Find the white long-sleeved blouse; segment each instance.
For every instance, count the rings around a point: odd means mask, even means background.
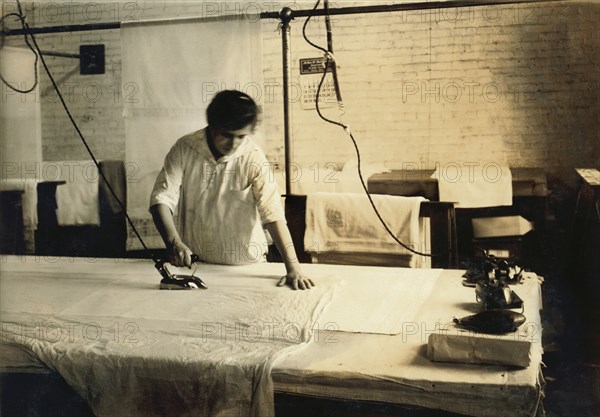
[[[224,264],[244,264],[264,261],[268,247],[263,225],[268,223],[285,219],[281,198],[271,167],[264,153],[248,136],[233,154],[223,156],[216,161],[208,146],[205,128],[180,138],[173,146],[167,155],[162,169],[157,177],[150,199],[150,207],[157,204],[166,204],[176,216],[177,228],[184,243],[205,262]]]

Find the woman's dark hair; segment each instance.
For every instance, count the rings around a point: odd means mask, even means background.
[[[242,92],[235,90],[224,90],[216,94],[206,110],[207,121],[209,126],[213,128],[232,131],[241,129],[249,125],[256,126],[258,115],[258,107],[252,98],[248,95]]]

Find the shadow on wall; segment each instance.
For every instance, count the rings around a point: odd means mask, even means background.
[[[598,86],[600,82],[600,3],[592,1],[582,2],[528,5],[522,14],[519,24],[514,26],[515,46],[514,57],[515,61],[508,72],[497,74],[508,79],[516,77],[524,83],[521,87],[519,102],[521,118],[515,144],[526,152],[538,153],[532,157],[547,163],[546,170],[549,176],[555,176],[573,186],[576,178],[574,167],[595,167],[600,159],[599,123],[600,93]],[[532,146],[533,141],[539,142]]]

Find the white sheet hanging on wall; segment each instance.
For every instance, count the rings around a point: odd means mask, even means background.
[[[126,158],[128,166],[136,168],[128,176],[127,208],[131,217],[141,223],[151,222],[148,207],[150,193],[156,177],[171,146],[180,136],[205,126],[205,109],[216,92],[225,89],[240,89],[261,102],[263,87],[261,36],[260,17],[251,15],[214,18],[193,18],[127,23],[122,23],[122,78],[126,135]],[[162,246],[161,241],[153,227],[148,227],[144,233],[150,246]],[[139,249],[140,245],[134,237],[129,236],[128,249]],[[258,132],[258,142],[262,135]]]
[[[24,189],[23,198],[24,239],[27,253],[33,253],[35,246],[35,231],[38,222],[37,211],[37,183],[40,179],[40,164],[42,160],[41,129],[41,111],[38,85],[31,93],[20,93],[12,90],[2,83],[2,102],[0,106],[0,163],[1,171],[0,186],[2,190]],[[35,75],[38,70],[35,64],[35,56],[28,48],[2,47],[0,51],[0,72],[8,83],[20,90],[30,89],[34,85]]]
[[[19,93],[2,84],[2,102],[0,106],[0,159],[2,166],[2,180],[13,179],[25,180],[40,175],[31,173],[39,172],[39,164],[42,159],[41,134],[41,114],[38,87],[29,93]],[[35,56],[28,48],[2,47],[0,51],[0,72],[8,83],[20,90],[27,90],[34,85],[37,69],[35,65]]]

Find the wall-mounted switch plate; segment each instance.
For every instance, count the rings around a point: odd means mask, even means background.
[[[80,45],[80,74],[84,75],[97,74],[105,74],[105,44],[98,44],[96,45]]]

